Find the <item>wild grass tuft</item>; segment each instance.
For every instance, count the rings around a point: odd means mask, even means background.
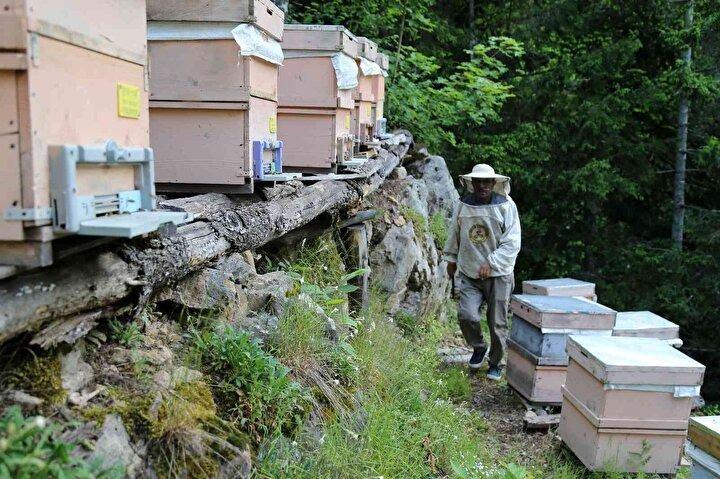
[[[274,357],[263,350],[261,346],[248,335],[229,326],[223,326],[214,330],[196,332],[194,340],[195,356],[202,362],[198,365],[203,368],[215,379],[214,390],[220,407],[236,424],[249,433],[252,439],[258,442],[264,437],[281,432],[291,433],[302,421],[306,413],[307,396],[302,387],[288,375],[289,369],[283,365]]]

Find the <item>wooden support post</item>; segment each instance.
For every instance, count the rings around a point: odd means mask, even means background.
[[[340,233],[342,244],[343,259],[345,263],[346,270],[350,272],[360,269],[367,269],[365,273],[350,280],[349,283],[357,287],[357,290],[348,294],[350,310],[353,313],[369,307],[369,276],[370,278],[369,266],[368,227],[366,223],[360,223],[342,229]]]

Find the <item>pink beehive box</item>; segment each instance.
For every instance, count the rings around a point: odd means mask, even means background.
[[[563,391],[563,404],[560,435],[571,450],[592,470],[615,468],[621,472],[644,472],[674,473],[680,461],[680,453],[686,432],[693,396],[698,395],[705,367],[658,339],[570,335],[567,348],[570,359],[566,381]],[[641,453],[645,455],[639,465],[632,464],[631,459]],[[627,443],[619,445],[614,443],[621,438]],[[635,450],[644,443],[643,451]]]
[[[507,383],[511,386],[527,400],[534,403],[545,404],[560,404],[562,400],[561,388],[565,381],[566,371],[566,366],[558,364],[544,364],[542,358],[536,356],[511,339],[508,339],[507,376]]]
[[[54,145],[97,145],[113,139],[124,147],[149,147],[148,99],[145,84],[146,53],[145,0],[130,0],[121,3],[113,0],[16,0],[10,2],[0,14],[0,164],[0,264],[28,267],[46,266],[52,262],[52,240],[65,234],[52,226],[51,173],[49,149]],[[84,196],[112,195],[136,188],[135,169],[129,166],[78,166],[76,194]],[[22,216],[6,216],[12,211],[22,212]],[[132,103],[126,110],[125,99]]]
[[[355,138],[352,132],[352,111],[354,107],[353,91],[357,87],[358,77],[356,58],[359,46],[354,36],[344,27],[332,25],[302,25],[290,24],[286,26],[282,46],[285,58],[283,66],[280,70],[279,87],[278,132],[285,143],[284,166],[287,170],[311,173],[323,173],[337,170],[337,166],[351,159]]]
[[[587,298],[594,301],[598,299],[595,293],[595,284],[570,278],[556,278],[552,279],[530,280],[523,281],[522,286],[523,294],[530,294],[550,296],[578,296]]]
[[[558,432],[563,441],[589,470],[615,472],[674,474],[679,471],[686,431],[656,429],[600,428],[594,424],[565,397],[562,406],[561,419]]]
[[[559,329],[582,329],[611,330],[614,325],[617,312],[600,304],[581,297],[549,296],[523,294],[512,296],[510,306],[512,312],[538,328]]]
[[[157,154],[156,181],[159,190],[182,192],[220,191],[235,193],[252,192],[253,178],[258,176],[256,169],[272,165],[278,152],[277,115],[278,72],[282,59],[282,51],[278,42],[264,34],[253,24],[236,25],[228,22],[194,21],[148,21],[150,68],[151,143]],[[260,151],[255,151],[258,144],[264,145]]]

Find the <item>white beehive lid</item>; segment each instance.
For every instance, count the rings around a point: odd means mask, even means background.
[[[282,43],[283,50],[288,51],[307,52],[309,57],[314,52],[325,52],[329,53],[334,52],[342,52],[353,58],[357,58],[361,46],[356,37],[348,30],[344,26],[336,25],[320,25],[286,24],[284,27],[284,35]]]
[[[612,330],[614,325],[617,312],[605,306],[581,297],[549,296],[522,294],[512,296],[510,306],[512,312],[539,328]]]
[[[649,311],[630,311],[628,312],[618,312],[613,335],[617,336],[640,337],[644,337],[662,339],[674,339],[679,337],[679,326],[676,324],[656,314]]]
[[[595,284],[571,278],[556,278],[552,279],[530,280],[523,281],[522,285],[524,294],[531,294],[553,296],[580,296],[587,297],[595,295]]]
[[[591,336],[582,336],[570,335],[567,342],[567,351],[570,357],[581,365],[603,383],[614,385],[636,385],[687,387],[698,386],[702,384],[705,366],[662,341],[650,338]]]

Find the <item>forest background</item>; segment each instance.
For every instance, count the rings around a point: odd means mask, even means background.
[[[343,24],[356,34],[374,39],[392,59],[386,113],[391,127],[409,127],[420,144],[445,157],[455,177],[478,163],[488,163],[512,179],[513,196],[522,215],[523,245],[515,276],[519,279],[571,276],[596,282],[601,302],[620,310],[651,310],[680,324],[686,352],[709,366],[703,392],[708,399],[720,400],[720,116],[720,0],[672,1],[567,0],[553,1],[511,0],[432,0],[292,1],[289,8],[291,22]],[[683,242],[681,248],[671,240],[675,167],[678,150],[679,107],[682,95],[688,99],[689,111]],[[691,47],[691,63],[682,60]],[[692,8],[692,26],[688,21],[688,8]]]

